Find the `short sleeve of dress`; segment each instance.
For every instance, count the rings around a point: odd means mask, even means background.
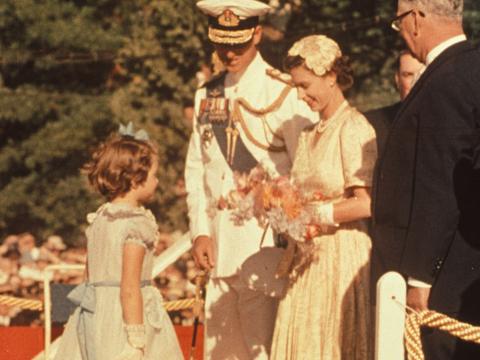
[[[340,140],[341,154],[345,183],[345,188],[356,187],[354,186],[365,187],[371,187],[374,169],[377,158],[377,148],[375,131],[365,117],[356,111],[354,111],[350,119],[347,120],[343,126],[340,133]]]
[[[155,222],[152,223],[151,219],[145,216],[135,216],[125,220],[124,229],[122,239],[123,244],[136,244],[144,247],[147,249],[151,249],[158,238],[158,231]]]

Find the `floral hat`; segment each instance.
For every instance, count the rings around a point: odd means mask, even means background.
[[[322,76],[331,70],[336,59],[341,57],[342,53],[337,43],[333,40],[324,35],[311,35],[306,37],[305,37],[294,43],[288,52],[288,56],[299,56],[305,60],[305,66],[319,76]]]

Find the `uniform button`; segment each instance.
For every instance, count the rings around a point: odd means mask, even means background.
[[[475,271],[477,268],[477,267],[472,265],[471,267],[471,271]]]

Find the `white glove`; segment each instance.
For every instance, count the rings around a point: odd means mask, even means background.
[[[115,358],[115,360],[142,360],[144,359],[144,355],[143,350],[134,348],[130,344],[126,343],[123,350],[118,357]]]
[[[127,343],[122,351],[119,356],[114,360],[142,360],[144,356],[144,349],[146,344],[146,340],[145,325],[141,324],[125,324],[124,326],[127,336]]]
[[[339,226],[334,220],[334,211],[333,204],[331,203],[327,203],[321,205],[317,207],[313,207],[312,209],[312,213],[311,214],[313,222],[318,225],[322,225],[338,227]]]
[[[146,344],[146,340],[145,325],[141,324],[126,324],[124,327],[127,334],[127,339],[129,344],[134,348],[143,350]]]

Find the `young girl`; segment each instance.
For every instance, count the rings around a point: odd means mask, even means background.
[[[109,200],[95,212],[86,216],[90,226],[86,229],[88,254],[87,282],[70,293],[69,298],[80,305],[68,322],[55,359],[110,360],[165,359],[174,360],[183,358],[173,327],[167,314],[163,307],[160,293],[151,283],[153,259],[152,248],[158,236],[156,221],[152,213],[143,207],[154,195],[158,182],[157,176],[158,162],[156,151],[148,141],[138,140],[131,136],[114,135],[95,151],[91,160],[84,169],[92,186]]]

